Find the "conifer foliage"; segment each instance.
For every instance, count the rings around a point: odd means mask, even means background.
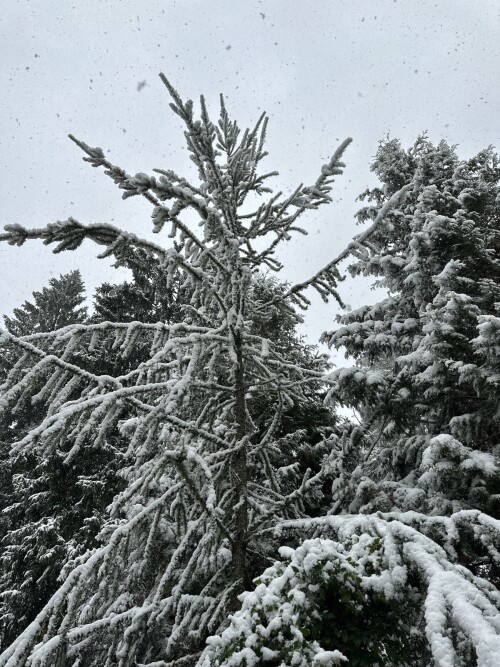
[[[44,288],[39,292],[33,292],[33,302],[26,301],[21,307],[14,309],[14,317],[4,317],[6,327],[13,335],[20,336],[41,332],[53,331],[70,324],[81,323],[87,319],[87,308],[81,304],[85,301],[84,285],[79,270],[75,270],[49,280],[49,286]]]
[[[493,341],[498,345],[498,319],[500,304],[500,161],[491,148],[466,161],[459,159],[454,148],[443,142],[435,147],[424,135],[406,152],[395,139],[382,142],[372,167],[383,185],[361,196],[370,203],[357,214],[360,223],[374,218],[394,191],[408,184],[410,188],[402,205],[389,211],[350,270],[355,274],[374,276],[390,295],[374,305],[368,305],[339,318],[341,326],[323,337],[332,345],[345,347],[348,354],[359,361],[356,367],[336,371],[337,391],[345,402],[360,410],[378,442],[350,481],[350,512],[401,509],[447,514],[462,508],[476,508],[498,517],[500,484],[498,454],[500,423],[500,387]]]
[[[333,179],[343,171],[344,141],[312,186],[300,186],[290,195],[272,194],[267,181],[275,172],[260,172],[268,119],[263,114],[254,128],[241,132],[221,101],[219,122],[211,121],[202,96],[200,119],[162,75],[173,101],[171,107],[184,123],[187,146],[199,174],[196,185],[168,170],[132,176],[108,161],[102,151],[72,137],[92,166],[103,168],[127,197],[142,196],[152,205],[153,230],[161,235],[168,228],[170,243],[154,243],[106,224],[84,225],[72,218],[36,230],[9,224],[0,239],[15,245],[39,237],[59,251],[77,249],[85,237],[105,247],[102,253],[133,269],[142,264],[146,290],[126,289],[135,305],[117,317],[24,336],[0,330],[0,344],[18,357],[0,391],[0,408],[7,414],[21,397],[34,394],[47,408],[43,419],[13,443],[11,453],[61,454],[66,466],[82,458],[89,443],[122,453],[124,489],[113,498],[95,546],[65,564],[60,587],[33,621],[0,656],[0,667],[169,667],[359,665],[461,667],[495,667],[500,653],[500,594],[495,584],[500,558],[500,523],[497,519],[499,342],[498,283],[498,162],[491,150],[464,164],[445,143],[435,147],[423,138],[407,153],[395,141],[382,144],[375,165],[384,186],[371,192],[359,220],[372,223],[310,280],[288,287],[262,282],[261,269],[280,270],[275,250],[297,232],[302,214],[329,202]],[[343,316],[339,330],[325,334],[325,341],[346,347],[359,366],[330,372],[326,360],[301,349],[293,338],[294,306],[308,308],[307,287],[337,301],[338,264],[351,254],[358,259],[352,272],[377,276],[390,291],[387,300]],[[312,441],[306,424],[324,417],[315,400],[326,385],[330,396],[358,408],[361,424],[317,424]],[[172,321],[160,303],[156,321],[130,319],[145,300],[155,304],[162,288],[183,295]],[[85,361],[104,349],[120,360],[105,373]],[[102,312],[113,313],[114,292],[106,287],[99,295]],[[299,420],[300,406],[313,405]],[[275,318],[284,323],[277,335]]]
[[[11,444],[21,439],[47,416],[47,405],[43,399],[36,400],[37,389],[42,389],[46,379],[41,376],[36,387],[32,384],[8,411],[3,411],[0,425],[0,646],[7,646],[41,610],[58,587],[58,577],[65,562],[95,545],[94,539],[103,521],[104,509],[123,484],[116,474],[121,462],[115,448],[86,446],[83,455],[69,465],[64,464],[65,453],[72,447],[68,437],[62,449],[46,452],[35,450],[9,455]],[[85,299],[84,285],[77,270],[50,280],[48,287],[34,293],[34,303],[25,302],[23,306],[14,310],[14,317],[5,319],[9,330],[27,340],[42,332],[46,333],[65,326],[82,323],[87,311],[81,305]],[[3,357],[4,377],[20,358],[12,347]],[[79,354],[67,358],[91,366],[102,365],[99,359]]]
[[[82,305],[85,299],[84,286],[79,270],[75,270],[55,278],[50,278],[48,286],[39,291],[33,292],[33,301],[26,301],[19,307],[14,309],[12,317],[4,316],[5,325],[8,331],[17,336],[22,336],[42,332],[52,331],[70,324],[85,322],[87,315],[87,309]],[[7,371],[11,366],[11,360],[9,354],[5,357],[0,358],[0,380],[4,378]]]
[[[191,298],[182,323],[110,322],[72,325],[22,338],[3,330],[1,344],[20,351],[20,357],[2,388],[1,408],[8,411],[22,393],[35,386],[49,409],[44,420],[13,445],[13,453],[64,451],[67,465],[82,455],[89,439],[97,447],[114,443],[111,436],[117,428],[128,441],[125,491],[115,497],[101,533],[102,545],[68,564],[62,585],[33,622],[1,656],[0,665],[129,665],[194,656],[239,604],[238,598],[275,550],[273,541],[260,539],[260,532],[280,518],[304,517],[304,503],[321,495],[325,475],[323,469],[299,475],[296,465],[283,465],[276,441],[283,417],[324,374],[325,359],[319,358],[302,367],[294,357],[284,358],[282,347],[263,335],[250,333],[251,322],[280,302],[309,303],[303,291],[312,285],[324,298],[337,297],[336,286],[339,276],[335,260],[308,281],[263,300],[261,290],[254,288],[254,273],[263,267],[279,270],[275,249],[300,229],[296,224],[304,212],[329,202],[333,178],[342,172],[341,156],[349,141],[343,143],[312,186],[299,186],[290,196],[272,195],[266,182],[273,173],[259,173],[268,120],[262,115],[253,129],[242,132],[228,116],[222,97],[219,123],[212,123],[201,97],[201,120],[194,119],[192,101],[183,102],[167,80],[161,76],[173,99],[172,108],[186,125],[185,139],[200,180],[196,186],[171,171],[157,169],[154,177],[141,173],[132,176],[109,162],[101,151],[73,138],[93,167],[102,167],[128,197],[141,195],[151,204],[154,232],[170,227],[171,247],[164,247],[108,225],[84,225],[73,219],[30,230],[11,224],[0,238],[16,245],[34,237],[56,245],[55,252],[76,249],[86,237],[105,247],[101,256],[114,256],[119,263],[132,267],[143,256],[166,278],[167,288],[180,280]],[[117,376],[96,373],[70,357],[80,350],[91,351],[112,334],[116,352],[127,358],[137,345],[149,345],[149,358]],[[264,396],[267,408],[266,421],[258,420]]]

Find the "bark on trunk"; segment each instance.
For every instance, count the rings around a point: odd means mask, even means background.
[[[237,426],[237,438],[240,448],[234,456],[233,465],[233,482],[235,486],[236,505],[235,510],[235,522],[234,545],[232,557],[232,568],[233,580],[236,584],[231,603],[231,610],[236,610],[241,605],[236,597],[246,589],[246,555],[248,535],[247,466],[247,454],[246,437],[247,433],[245,395],[242,339],[240,331],[234,331],[234,339],[236,358],[235,381],[235,415]]]

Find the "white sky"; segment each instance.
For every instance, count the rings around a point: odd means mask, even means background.
[[[0,50],[2,103],[0,107],[0,222],[37,227],[72,216],[83,223],[107,222],[151,238],[150,206],[138,198],[121,201],[121,193],[109,178],[82,161],[80,151],[66,136],[69,131],[91,145],[103,147],[110,160],[132,173],[162,167],[195,177],[195,171],[186,158],[180,121],[168,108],[168,95],[157,75],[163,70],[184,98],[205,94],[214,118],[218,112],[218,94],[223,91],[229,111],[244,126],[253,123],[263,109],[270,115],[266,169],[281,171],[274,187],[289,192],[300,182],[311,183],[340,141],[351,135],[355,140],[344,157],[348,168],[336,184],[334,204],[308,216],[309,237],[292,240],[280,257],[287,266],[281,277],[294,282],[305,279],[343,249],[355,232],[356,196],[375,181],[368,168],[379,140],[389,133],[409,146],[424,129],[435,143],[444,138],[459,145],[459,153],[466,158],[490,144],[500,146],[499,108],[500,70],[500,3],[496,0],[310,0],[147,0],[3,0],[0,16]],[[89,292],[105,280],[119,282],[127,273],[114,270],[108,260],[97,260],[98,247],[88,243],[76,252],[55,255],[39,241],[30,241],[21,248],[0,245],[0,313],[7,314],[51,278],[79,266]],[[304,329],[311,342],[334,325],[335,309],[315,300]],[[366,284],[348,280],[340,286],[343,299],[354,307],[374,298]]]

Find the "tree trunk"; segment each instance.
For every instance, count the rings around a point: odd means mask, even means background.
[[[232,572],[235,585],[230,606],[232,611],[238,609],[240,604],[237,597],[241,593],[246,589],[246,559],[248,519],[247,484],[247,450],[246,437],[247,433],[243,357],[241,331],[234,330],[233,335],[236,357],[235,380],[235,415],[237,426],[237,441],[240,449],[234,454],[232,471],[236,502],[235,509],[235,522],[234,543],[232,557]]]

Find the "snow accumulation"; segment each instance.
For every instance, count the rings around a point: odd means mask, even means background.
[[[242,608],[231,617],[230,625],[219,636],[209,638],[208,647],[198,663],[199,667],[235,667],[239,665],[255,667],[270,659],[284,667],[308,667],[312,665],[337,665],[349,660],[349,655],[336,650],[325,650],[311,633],[312,620],[323,612],[316,606],[320,589],[335,579],[339,586],[355,587],[358,578],[362,591],[381,593],[385,598],[401,602],[415,594],[409,580],[418,577],[426,590],[422,605],[423,626],[420,631],[426,636],[435,667],[455,667],[459,664],[453,639],[454,634],[475,651],[478,667],[497,667],[500,653],[500,593],[493,585],[454,562],[455,550],[462,529],[473,527],[477,538],[490,543],[492,553],[499,563],[500,522],[478,512],[462,511],[450,517],[430,517],[412,512],[391,515],[339,516],[281,523],[278,529],[283,534],[296,530],[314,532],[324,535],[334,534],[336,539],[317,537],[305,541],[297,548],[284,547],[280,549],[281,560],[266,570],[257,582],[255,590],[242,595]],[[436,541],[428,535],[438,536],[442,539]],[[418,627],[410,631],[418,634]]]

